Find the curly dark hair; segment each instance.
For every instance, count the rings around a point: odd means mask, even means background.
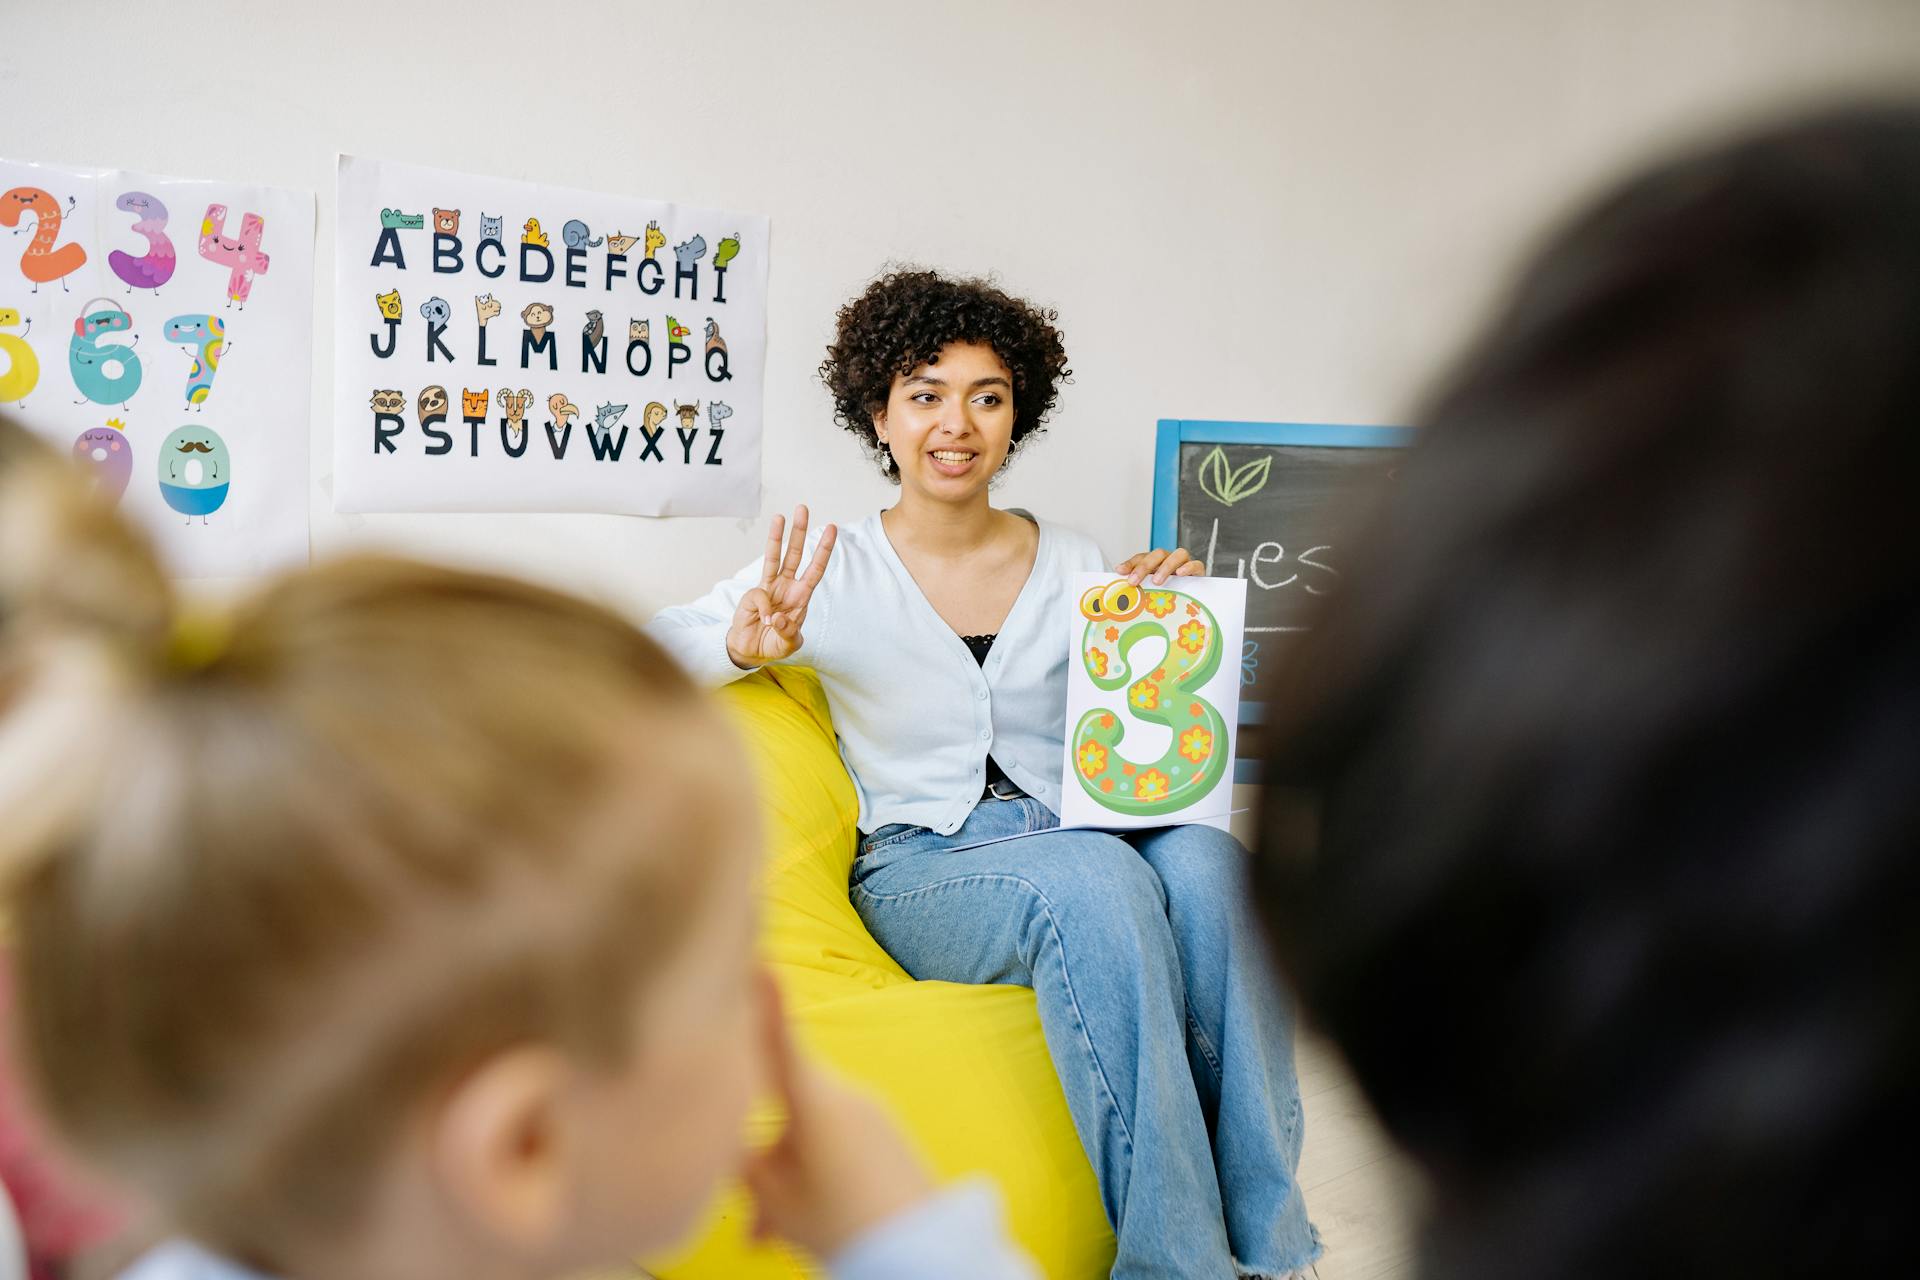
[[[1269,703],[1265,848],[1254,869],[1255,897],[1306,1008],[1337,1038],[1380,1116],[1442,1188],[1425,1240],[1427,1280],[1591,1280],[1630,1275],[1893,1275],[1911,1262],[1905,1191],[1881,1172],[1912,1156],[1920,1059],[1920,857],[1915,732],[1920,683],[1920,236],[1920,105],[1812,117],[1676,160],[1629,182],[1561,232],[1430,407],[1383,516]]]
[[[1012,372],[1014,420],[1009,459],[1042,427],[1056,402],[1059,384],[1072,378],[1055,311],[1013,297],[985,279],[945,277],[934,271],[902,268],[888,271],[838,311],[835,337],[818,372],[834,398],[836,423],[860,438],[886,477],[898,484],[899,472],[890,452],[881,445],[871,417],[886,406],[894,378],[934,359],[944,346],[958,341],[988,344]]]

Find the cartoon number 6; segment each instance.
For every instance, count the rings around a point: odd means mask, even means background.
[[[142,364],[131,343],[124,345],[102,345],[99,340],[103,335],[130,331],[133,323],[131,315],[109,299],[90,299],[75,323],[73,335],[69,342],[69,367],[76,387],[87,400],[103,404],[125,404],[139,389],[143,376]],[[118,372],[109,372],[109,365],[116,365]]]
[[[1079,657],[1095,685],[1108,692],[1126,688],[1127,715],[1099,708],[1083,715],[1071,736],[1075,774],[1085,792],[1101,806],[1130,817],[1160,816],[1186,809],[1213,790],[1228,770],[1226,717],[1198,692],[1217,671],[1221,660],[1220,628],[1207,606],[1188,594],[1169,588],[1141,587],[1123,579],[1087,590],[1079,605],[1087,621]],[[1128,716],[1170,729],[1170,742],[1158,760],[1142,764],[1120,752]],[[1136,675],[1129,660],[1139,644],[1154,638],[1165,639],[1166,650],[1157,667]]]

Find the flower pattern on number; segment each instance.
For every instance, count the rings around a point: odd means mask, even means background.
[[[1181,735],[1179,748],[1180,754],[1197,764],[1203,761],[1211,754],[1213,747],[1213,737],[1204,727],[1195,726]]]
[[[1149,768],[1138,776],[1135,783],[1135,795],[1138,800],[1157,800],[1166,796],[1170,781],[1167,776],[1156,769]]]
[[[1107,750],[1098,743],[1089,741],[1082,744],[1079,753],[1079,767],[1087,777],[1092,778],[1104,771],[1107,765]]]

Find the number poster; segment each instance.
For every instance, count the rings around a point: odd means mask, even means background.
[[[342,156],[338,171],[335,413],[336,507],[342,511],[578,511],[654,515],[758,515],[769,227],[765,217]]]
[[[97,488],[153,535],[170,572],[182,577],[242,577],[306,560],[307,507],[314,203],[311,193],[119,171],[0,161],[0,284],[0,409],[66,451]]]
[[[1200,821],[1226,830],[1230,817],[1246,597],[1246,582],[1231,578],[1171,577],[1162,585],[1088,572],[1075,576],[1067,626],[1070,631],[1062,826],[1121,829]]]

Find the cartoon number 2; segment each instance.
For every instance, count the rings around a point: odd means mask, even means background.
[[[38,188],[16,187],[0,195],[0,225],[17,228],[28,213],[37,217],[35,232],[20,260],[20,271],[34,286],[36,293],[39,284],[60,280],[80,268],[87,261],[86,252],[80,245],[71,243],[54,249],[63,221],[62,211],[52,196]]]
[[[6,365],[4,372],[0,372],[0,402],[22,401],[38,383],[40,369],[37,357],[32,348],[21,336],[0,332],[0,355],[5,355]],[[12,309],[0,309],[0,329],[21,324],[19,311]]]
[[[1169,728],[1172,738],[1159,759],[1145,764],[1121,754],[1125,715],[1100,708],[1084,713],[1070,738],[1074,771],[1087,795],[1105,808],[1132,817],[1160,816],[1186,809],[1211,792],[1228,771],[1227,727],[1223,714],[1198,692],[1217,671],[1221,660],[1220,628],[1211,612],[1195,598],[1171,588],[1139,587],[1123,579],[1087,590],[1079,604],[1086,623],[1079,658],[1096,687],[1106,691],[1126,690],[1127,713],[1140,720]],[[1167,642],[1159,666],[1136,675],[1128,660],[1138,645],[1155,637]]]

